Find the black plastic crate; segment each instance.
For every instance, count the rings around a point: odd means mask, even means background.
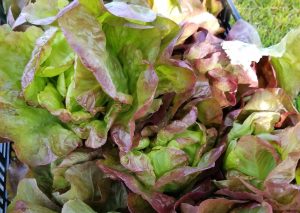
[[[10,144],[8,143],[0,143],[0,213],[6,213],[6,211],[8,204],[6,188],[6,172],[8,168],[10,159]]]
[[[1,140],[1,137],[0,140],[0,213],[6,213],[7,207],[9,203],[6,188],[6,173],[8,169],[10,161],[10,156],[11,152],[10,143],[6,140]],[[224,37],[226,35],[230,29],[230,18],[232,17],[236,20],[242,19],[241,18],[241,17],[233,3],[232,0],[222,0],[223,6],[224,6],[224,10],[219,14],[218,18],[220,21],[221,26],[225,29]],[[0,25],[5,24],[6,20],[5,11],[3,7],[2,1],[0,1]]]

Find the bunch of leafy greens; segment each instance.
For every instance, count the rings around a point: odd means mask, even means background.
[[[166,213],[181,212],[185,213],[202,212],[248,212],[297,211],[300,207],[300,191],[299,100],[299,58],[300,30],[292,30],[278,45],[268,48],[262,48],[258,35],[252,26],[239,20],[225,37],[217,17],[223,8],[220,0],[165,0],[123,0],[104,2],[100,0],[35,0],[4,0],[4,6],[8,24],[0,26],[0,138],[10,140],[17,159],[12,162],[8,171],[7,188],[11,202],[7,212],[55,213],[108,212],[155,212]]]

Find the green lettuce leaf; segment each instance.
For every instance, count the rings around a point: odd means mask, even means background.
[[[175,192],[190,184],[200,173],[214,166],[215,162],[220,156],[224,149],[222,145],[214,149],[211,149],[214,142],[212,138],[215,137],[208,133],[204,127],[196,123],[197,115],[197,111],[194,106],[181,120],[175,120],[157,132],[157,135],[153,135],[151,139],[146,137],[140,139],[137,146],[133,150],[126,153],[127,154],[121,152],[121,157],[120,162],[129,174],[132,173],[132,178],[137,181],[143,184],[147,190],[151,191],[168,192]]]
[[[79,164],[72,166],[66,170],[64,175],[66,179],[70,184],[70,190],[63,193],[56,192],[53,194],[57,201],[62,204],[67,202],[67,201],[75,199],[79,199],[84,201],[94,200],[101,195],[100,187],[102,191],[104,186],[104,188],[109,186],[109,180],[103,180],[103,174],[99,170],[94,162],[84,162],[86,163]]]
[[[57,17],[56,16],[60,10],[61,9],[66,6],[69,2],[66,0],[38,0],[34,2],[35,3],[30,2],[23,8],[20,15],[15,22],[13,28],[15,28],[25,23],[26,22],[28,22],[34,25],[47,25],[51,24],[55,21]]]
[[[20,201],[25,203],[25,206],[29,204],[29,209],[33,208],[32,212],[38,212],[37,210],[48,208],[47,213],[53,212],[57,212],[58,209],[59,211],[59,207],[55,204],[38,188],[37,183],[35,179],[24,179],[19,183],[18,187],[18,191],[16,196],[13,200],[8,209],[8,212],[12,211],[12,213],[14,209],[17,210],[19,204],[21,203],[17,203]],[[32,211],[27,211],[30,212]]]
[[[94,75],[100,84],[104,92],[114,99],[124,103],[131,103],[132,99],[127,93],[128,91],[126,84],[127,84],[126,78],[122,70],[120,63],[117,59],[106,47],[106,38],[101,25],[93,15],[86,9],[75,1],[61,14],[58,20],[60,26],[65,36],[71,47],[75,50],[84,66],[88,68]],[[79,29],[84,33],[80,34],[77,33]]]
[[[124,2],[114,1],[109,3],[105,4],[106,9],[112,14],[115,16],[124,18],[130,20],[141,22],[151,22],[155,20],[156,19],[156,15],[150,8],[139,5],[133,4],[128,4]]]
[[[154,172],[154,169],[151,163],[151,158],[147,155],[141,152],[137,151],[131,151],[120,159],[123,166],[132,171],[136,173],[137,178],[141,181],[147,186],[150,187],[154,185],[156,180],[156,176]]]
[[[70,68],[73,64],[74,60],[74,52],[70,48],[65,39],[62,33],[57,29],[59,28],[51,27],[36,41],[36,45],[30,60],[27,64],[22,78],[22,86],[24,94],[26,101],[33,105],[38,105],[37,94],[44,89],[46,83],[49,79],[44,77],[53,77],[59,75]]]
[[[276,123],[280,120],[280,114],[275,112],[255,112],[248,116],[247,119],[241,124],[240,124],[236,122],[233,123],[233,126],[231,130],[228,135],[228,139],[229,141],[242,137],[242,136],[254,134],[269,133],[273,131]]]
[[[300,123],[297,123],[294,127],[288,128],[284,130],[285,131],[279,133],[280,141],[281,153],[282,159],[286,159],[290,153],[296,152],[294,153],[300,152],[300,151],[298,131],[300,131]]]
[[[87,111],[95,115],[98,112],[102,110],[104,106],[109,100],[108,96],[104,93],[96,79],[92,73],[84,67],[78,57],[77,59],[76,57],[74,70],[75,70],[73,78],[70,82],[74,82],[72,86],[74,87],[72,88],[68,88],[72,91],[68,91],[68,94],[69,98],[74,98],[80,106],[84,108]]]
[[[40,29],[34,27],[30,28],[25,32],[11,32],[7,26],[1,26],[0,31],[1,48],[0,53],[1,57],[4,61],[0,66],[0,79],[1,83],[0,90],[1,98],[0,117],[3,122],[0,128],[1,137],[9,139],[14,142],[13,146],[19,159],[30,165],[44,165],[50,163],[58,157],[68,154],[81,144],[81,140],[72,132],[62,126],[59,121],[45,110],[34,108],[29,106],[21,99],[19,95],[21,91],[21,76],[26,64],[29,60],[36,38],[41,35]],[[18,63],[11,62],[16,60]]]
[[[297,29],[292,30],[283,38],[280,44],[279,44],[282,49],[280,50],[284,52],[281,57],[272,57],[271,62],[274,67],[279,85],[282,88],[290,95],[293,97],[297,96],[300,90],[299,82],[300,82],[300,73],[299,69],[300,63],[298,55],[299,55],[300,28]]]
[[[276,152],[274,148],[267,142],[253,136],[243,136],[237,141],[231,141],[224,160],[224,168],[227,170],[236,170],[241,172],[249,176],[255,177],[260,180],[264,180],[272,170],[277,165],[277,161],[278,157]]]
[[[104,5],[102,1],[94,0],[78,0],[79,3],[92,13],[94,14],[92,15],[98,16],[102,13],[104,9]]]
[[[266,111],[273,112],[286,113],[284,112],[296,113],[297,111],[293,105],[292,99],[291,99],[283,89],[277,88],[269,88],[265,89],[260,89],[255,92],[252,96],[251,98],[243,108],[242,112],[240,113],[243,115],[248,115],[254,111]]]
[[[96,211],[95,211],[79,199],[74,199],[76,200],[71,200],[64,204],[64,205],[62,209],[62,213],[83,213],[81,212],[88,213],[96,213]]]
[[[164,211],[168,212],[172,210],[175,200],[174,198],[159,192],[153,192],[148,189],[133,175],[128,171],[121,166],[118,159],[118,151],[112,147],[107,147],[104,151],[105,159],[97,160],[97,164],[104,173],[115,179],[118,179],[124,182],[127,187],[134,193],[141,195],[144,200],[148,201],[155,210],[159,212],[164,212]],[[160,202],[161,199],[165,202]]]
[[[157,95],[170,92],[183,93],[189,90],[194,87],[195,81],[195,76],[192,70],[189,69],[184,67],[175,66],[162,64],[162,65],[157,65],[156,70],[159,80],[159,82],[157,90]]]
[[[99,152],[96,151],[92,153],[82,152],[74,153],[70,156],[64,159],[53,171],[55,175],[55,183],[57,191],[52,194],[58,202],[65,205],[72,200],[79,200],[83,201],[95,209],[98,209],[98,212],[105,212],[126,208],[127,193],[123,183],[113,181],[107,178],[103,172],[99,169],[94,161],[88,161],[99,157]],[[66,192],[61,193],[62,190]]]
[[[55,191],[64,189],[70,186],[70,184],[68,180],[66,180],[65,173],[67,169],[74,165],[82,163],[93,160],[94,159],[100,157],[100,155],[99,151],[88,152],[87,150],[83,150],[79,151],[76,150],[65,157],[57,160],[52,163],[51,166],[50,171],[53,177],[52,186],[54,190]]]

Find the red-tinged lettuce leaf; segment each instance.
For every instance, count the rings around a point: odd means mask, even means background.
[[[130,213],[138,213],[142,212],[147,213],[155,213],[155,211],[148,202],[144,200],[141,196],[136,194],[131,193],[129,194],[128,195],[128,199],[127,203]]]
[[[62,213],[83,213],[81,212],[88,213],[96,213],[96,211],[95,211],[83,202],[81,200],[75,199],[73,200],[71,200],[64,204],[64,205],[62,209]]]
[[[16,196],[12,201],[8,208],[8,212],[18,212],[18,208],[24,206],[25,204],[25,209],[27,208],[31,209],[32,206],[34,210],[33,212],[37,212],[36,209],[42,209],[47,208],[50,210],[46,213],[51,212],[55,212],[59,210],[59,207],[55,204],[38,188],[37,183],[34,179],[24,179],[19,183],[18,187],[18,191]],[[21,213],[22,211],[23,213],[22,208],[21,208]],[[30,206],[26,207],[28,204]],[[26,212],[28,211],[23,211]]]
[[[123,26],[121,24],[116,26],[109,23],[103,23],[103,29],[107,37],[107,45],[115,52],[121,63],[128,82],[128,87],[129,93],[133,95],[134,99],[130,112],[128,118],[134,115],[135,119],[142,117],[147,111],[147,109],[152,102],[158,81],[157,75],[154,70],[152,65],[155,61],[159,52],[161,38],[160,37],[160,32],[158,28],[140,29]],[[152,47],[150,49],[148,45]]]
[[[128,171],[124,171],[124,168],[120,167],[117,162],[115,162],[110,159],[105,159],[107,160],[101,160],[97,162],[97,164],[104,173],[115,179],[119,179],[123,181],[128,188],[134,193],[141,195],[142,198],[149,202],[152,207],[158,212],[170,212],[172,211],[175,200],[174,198],[161,193],[156,192],[152,192],[145,188],[142,183],[141,183],[135,178],[133,174],[129,173]]]
[[[148,68],[144,61],[154,62],[159,51],[160,37],[161,36],[159,30],[155,28],[136,28],[119,24],[116,26],[111,24],[109,20],[103,19],[103,30],[107,39],[106,44],[106,49],[109,53],[110,57],[108,59],[109,63],[119,63],[118,58],[123,67],[120,67],[120,72],[112,72],[115,73],[124,73],[124,77],[118,79],[124,83],[120,83],[116,83],[117,87],[122,87],[122,84],[124,85],[124,90],[128,91],[131,95],[135,97],[133,105],[129,111],[118,116],[118,122],[113,129],[113,134],[114,141],[122,147],[127,145],[121,145],[127,143],[128,147],[122,149],[130,149],[130,145],[132,142],[132,137],[134,129],[134,120],[132,117],[138,118],[143,116],[151,106],[153,97],[154,95],[152,91],[155,91],[156,87],[156,79],[155,74],[146,71],[145,74],[141,74]],[[150,92],[143,94],[144,90],[137,90],[137,81],[145,85],[145,91],[150,88]],[[118,139],[118,135],[127,135],[128,141],[125,143]],[[99,23],[93,23],[98,26],[101,31],[101,27]],[[107,92],[102,83],[100,82],[104,91]],[[74,8],[69,11],[69,12],[78,7],[74,4]],[[150,43],[153,48],[147,48]],[[88,67],[86,63],[82,60],[84,65]],[[130,123],[129,128],[125,126]],[[139,100],[135,100],[137,95]],[[82,59],[81,54],[78,55]],[[127,63],[130,61],[134,63]],[[146,80],[147,84],[144,83]]]
[[[273,209],[271,205],[270,204],[266,202],[262,202],[261,204],[257,204],[257,203],[245,205],[241,207],[236,208],[229,212],[236,213],[273,213]]]
[[[71,128],[80,138],[86,139],[85,142],[85,146],[87,147],[94,148],[98,148],[102,146],[106,143],[107,139],[108,131],[110,127],[113,120],[114,120],[115,116],[109,117],[111,116],[107,116],[107,121],[105,118],[105,121],[95,120],[86,123],[82,123],[78,125],[72,125]]]
[[[253,177],[259,180],[263,181],[276,166],[278,161],[279,156],[276,152],[275,148],[270,144],[268,142],[253,136],[242,136],[238,141],[234,140],[231,141],[227,150],[226,155],[224,161],[224,168],[227,170],[235,170],[241,172],[246,175]]]
[[[95,161],[89,161],[82,163],[73,165],[66,170],[64,174],[65,179],[69,182],[70,186],[69,190],[63,193],[58,192],[54,192],[53,195],[60,204],[64,204],[70,200],[78,199],[83,201],[87,203],[91,206],[96,209],[101,209],[101,212],[104,212],[119,209],[126,207],[127,195],[126,189],[121,183],[117,182],[113,182],[109,179],[105,178],[105,174],[97,167]]]
[[[196,124],[197,115],[197,111],[194,106],[181,120],[175,120],[165,127],[158,131],[157,135],[152,143],[149,138],[145,137],[139,141],[140,146],[138,146],[133,150],[121,156],[121,162],[123,166],[133,173],[134,177],[144,184],[146,187],[152,191],[171,192],[176,192],[188,185],[203,171],[214,167],[215,163],[224,151],[224,144],[215,149],[211,149],[214,142],[212,139],[214,136],[210,134],[208,130],[201,126]]]
[[[175,120],[173,121],[168,125],[163,128],[158,132],[156,141],[156,145],[162,146],[166,145],[169,141],[175,138],[176,138],[176,134],[179,134],[184,132],[196,122],[197,118],[197,114],[198,112],[196,108],[194,107],[193,106],[187,114],[179,120]],[[202,134],[200,129],[200,132],[197,139],[197,137],[196,136],[196,140],[201,138]]]
[[[193,17],[189,16],[184,21],[182,25],[181,23],[182,29],[181,34],[178,39],[176,43],[179,44],[184,44],[188,38],[198,31],[200,29],[204,29],[213,34],[216,34],[222,32],[222,30],[220,27],[218,20],[211,14],[205,11],[203,11],[197,14],[193,14]]]
[[[213,69],[218,68],[226,67],[229,63],[229,61],[225,53],[222,49],[221,45],[222,41],[223,40],[205,31],[201,31],[196,35],[195,36],[195,42],[191,44],[189,48],[185,51],[184,57],[192,63],[199,73],[204,74]]]
[[[105,10],[103,1],[97,0],[78,0],[78,2],[88,10],[95,16],[96,16],[96,17],[101,15]],[[63,12],[64,11],[60,12],[63,13]]]
[[[243,201],[239,200],[230,200],[226,198],[214,198],[210,199],[207,199],[201,202],[199,206],[193,206],[189,204],[184,204],[186,203],[181,204],[181,209],[183,213],[195,212],[208,213],[212,212],[221,213],[247,213],[245,212],[255,213],[259,212],[260,213],[271,213],[273,212],[272,208],[270,204],[266,202],[259,203]]]
[[[48,164],[57,158],[66,155],[81,145],[81,140],[72,132],[62,127],[57,119],[56,119],[47,112],[43,110],[32,108],[30,108],[24,104],[20,105],[16,105],[12,108],[1,110],[5,115],[1,116],[4,122],[3,129],[1,132],[1,136],[14,141],[13,147],[19,159],[28,164],[34,166]],[[12,112],[12,109],[17,115],[8,112]]]
[[[254,70],[248,71],[244,70],[241,66],[232,65],[229,59],[226,54],[221,47],[222,40],[208,33],[200,31],[194,40],[195,40],[187,49],[184,54],[184,58],[188,60],[198,72],[199,79],[206,81],[208,81],[212,92],[212,98],[216,99],[221,107],[234,106],[238,100],[236,100],[239,94],[239,93],[243,94],[242,88],[256,87],[258,86],[258,82],[256,74]]]
[[[184,92],[186,93],[177,94],[174,99],[173,104],[174,105],[172,111],[176,111],[172,113],[175,114],[178,109],[184,104],[183,109],[185,110],[189,109],[193,106],[197,106],[198,110],[198,111],[202,113],[204,113],[200,103],[202,102],[203,102],[205,106],[205,101],[212,102],[212,105],[214,105],[213,102],[212,92],[209,83],[207,79],[203,80],[200,80],[198,78],[193,89],[190,91]],[[205,124],[204,117],[207,115],[203,115],[203,117],[199,117],[198,118],[203,124]],[[196,105],[200,104],[200,107]],[[199,113],[198,112],[198,117],[199,115]]]
[[[122,23],[113,24],[106,20],[103,21],[103,29],[107,37],[107,46],[115,53],[123,67],[123,71],[125,74],[129,93],[133,96],[132,107],[124,108],[116,120],[111,132],[113,140],[119,147],[122,152],[127,152],[131,149],[133,141],[133,134],[135,130],[135,121],[147,115],[151,109],[158,82],[158,77],[152,65],[155,61],[159,53],[161,40],[160,28],[156,27],[146,28],[136,28],[120,24]],[[152,48],[148,48],[150,44]]]
[[[295,150],[295,151],[291,153],[286,157],[284,159],[281,163],[276,166],[268,176],[265,181],[265,183],[266,185],[271,184],[288,184],[292,182],[295,178],[295,173],[298,162],[300,158],[300,154],[298,150]]]
[[[185,57],[189,60],[202,59],[209,55],[214,53],[221,52],[222,50],[221,44],[223,40],[217,37],[212,34],[205,31],[201,31],[196,34],[195,35],[195,41],[189,48],[185,53]]]
[[[182,43],[190,36],[196,32],[200,28],[206,28],[209,32],[214,33],[218,32],[220,30],[220,26],[217,19],[213,15],[206,11],[205,4],[199,1],[193,0],[192,1],[188,0],[178,1],[179,0],[172,1],[174,0],[168,0],[164,1],[154,0],[153,3],[152,9],[156,12],[170,19],[183,26],[183,30],[181,35],[177,43]]]
[[[231,64],[240,65],[247,70],[251,70],[251,64],[253,61],[258,63],[262,56],[271,56],[271,62],[275,70],[277,79],[279,86],[285,90],[293,99],[298,95],[299,91],[299,71],[298,73],[299,67],[298,66],[299,62],[297,58],[299,46],[298,45],[300,29],[299,29],[292,30],[283,38],[281,42],[275,45],[268,48],[260,48],[253,44],[249,44],[238,41],[226,41],[222,43],[222,46],[228,55],[231,60]],[[241,55],[248,56],[246,57],[241,57]],[[285,70],[289,70],[288,72]],[[292,78],[289,76],[293,76]]]
[[[138,179],[142,182],[148,187],[152,187],[155,183],[156,179],[156,176],[154,172],[154,169],[151,163],[151,158],[149,157],[145,154],[141,152],[137,151],[132,151],[127,154],[123,156],[122,156],[120,160],[122,165],[129,170],[135,173],[137,178]]]
[[[174,93],[169,93],[162,95],[162,97],[161,98],[162,102],[159,109],[150,116],[149,118],[142,122],[139,122],[138,125],[142,125],[140,127],[140,129],[142,129],[141,135],[147,136],[152,135],[154,134],[152,133],[157,133],[159,129],[158,126],[161,127],[163,127],[167,125],[169,121],[169,114],[168,110],[171,105],[175,95]],[[147,125],[149,126],[144,126]]]
[[[92,73],[84,67],[79,58],[76,58],[75,62],[74,71],[74,76],[72,80],[70,81],[74,82],[73,88],[69,88],[72,90],[68,93],[69,97],[70,98],[74,97],[72,98],[76,99],[77,103],[87,111],[94,115],[101,110],[104,105],[109,99],[106,94],[102,90],[100,85]]]
[[[264,183],[263,181],[253,177],[249,176],[246,175],[239,171],[235,170],[229,170],[231,171],[227,171],[226,176],[227,180],[223,180],[215,182],[219,188],[221,188],[222,189],[218,191],[215,193],[219,194],[231,197],[231,198],[235,198],[243,200],[249,200],[257,202],[261,202],[266,199],[265,198],[266,193],[262,190],[264,190]]]
[[[220,125],[222,124],[223,120],[223,112],[220,104],[216,99],[212,98],[207,98],[209,99],[205,99],[197,104],[198,114],[198,118],[201,123],[207,126]]]
[[[5,26],[1,26],[0,32],[1,46],[0,54],[3,61],[0,66],[0,85],[1,100],[0,115],[2,123],[0,129],[1,137],[9,139],[14,142],[13,146],[19,159],[24,162],[32,166],[48,164],[57,158],[66,155],[81,145],[81,141],[74,133],[63,127],[57,119],[44,110],[27,106],[19,95],[21,91],[21,79],[22,73],[33,49],[36,38],[41,35],[40,29],[32,27],[25,32],[13,32]],[[15,63],[11,60],[17,60],[19,63]]]
[[[226,39],[229,40],[238,40],[243,42],[257,45],[258,47],[262,46],[260,38],[258,33],[254,26],[244,20],[240,19],[234,24],[228,34]]]
[[[206,179],[202,181],[201,181],[200,185],[194,186],[194,188],[189,192],[188,192],[182,196],[176,201],[174,209],[175,210],[181,206],[187,203],[196,203],[207,198],[211,195],[212,195],[216,188],[210,179]],[[189,208],[188,205],[187,208]]]
[[[66,170],[73,166],[74,165],[94,160],[95,159],[100,158],[100,154],[99,150],[91,152],[90,150],[76,150],[65,157],[65,158],[54,161],[51,165],[51,166],[50,170],[53,181],[52,182],[52,187],[54,191],[58,191],[70,187],[70,184],[68,180],[66,180],[65,174]]]
[[[58,19],[59,24],[68,42],[78,55],[83,65],[89,69],[94,75],[100,84],[104,92],[114,99],[127,104],[132,102],[132,98],[126,94],[128,91],[126,84],[127,84],[126,78],[123,72],[120,64],[116,57],[106,48],[106,38],[101,25],[91,13],[77,2],[73,1],[60,15]],[[81,34],[78,34],[78,27],[80,27]],[[91,40],[91,35],[94,35]]]
[[[131,121],[131,122],[128,123],[128,126],[118,125],[114,125],[111,130],[110,133],[111,133],[111,137],[115,144],[117,144],[119,148],[122,153],[126,153],[130,151],[132,149],[133,145],[133,139],[134,135],[135,123]]]
[[[15,28],[27,22],[28,22],[34,25],[49,25],[53,23],[56,19],[56,15],[58,14],[59,10],[66,6],[69,2],[66,0],[38,0],[33,3],[29,2],[22,10],[20,15],[15,22],[13,28]]]
[[[214,181],[214,184],[220,189],[215,193],[230,197],[234,199],[250,200],[254,200],[259,202],[262,201],[262,196],[257,196],[243,184],[243,180],[246,176],[241,173],[237,171],[228,171],[226,175],[226,179]],[[236,198],[236,196],[240,196],[239,195],[235,193],[244,193],[244,195],[239,198]]]
[[[258,78],[259,84],[259,88],[276,88],[278,84],[275,70],[271,63],[271,58],[269,57],[263,56],[257,64],[255,64],[255,67]]]
[[[239,85],[243,85],[249,87],[258,87],[258,82],[257,75],[253,69],[249,70],[244,69],[241,65],[233,65],[230,60],[226,53],[222,48],[223,40],[211,34],[204,31],[200,31],[199,33],[195,34],[194,42],[186,49],[184,56],[187,60],[191,62],[196,69],[200,74],[205,74],[210,71],[217,69],[221,69],[225,70],[225,73],[229,73],[236,78]]]
[[[148,153],[148,155],[150,159],[153,166],[153,169],[157,178],[159,178],[170,171],[171,171],[177,168],[183,167],[188,165],[188,158],[187,154],[183,151],[182,150],[171,147],[157,147],[156,149],[152,149],[150,153]]]
[[[17,192],[17,188],[20,181],[25,177],[29,170],[29,168],[28,166],[17,159],[14,152],[12,152],[11,157],[10,165],[6,171],[6,190],[8,195],[8,199],[11,200],[14,198]]]
[[[68,113],[69,117],[70,118],[64,121],[70,121],[74,122],[70,126],[73,131],[81,138],[86,139],[85,144],[87,147],[98,148],[102,146],[106,141],[108,132],[117,117],[118,114],[121,110],[121,104],[113,101],[103,92],[98,82],[90,71],[83,66],[77,57],[75,64],[75,71],[68,89],[66,97],[66,109],[58,109]],[[96,116],[99,112],[105,115],[103,119],[91,120],[92,116]]]
[[[216,194],[229,197],[232,199],[235,199],[248,201],[263,202],[263,200],[264,200],[262,195],[251,193],[253,192],[248,192],[247,187],[246,189],[244,185],[239,186],[239,189],[235,188],[231,185],[228,185],[228,188],[221,189],[216,192]],[[234,181],[236,181],[236,183],[240,184],[244,184],[241,182],[237,180],[239,179],[232,179],[227,182]],[[216,183],[219,183],[223,181],[220,181]],[[223,186],[225,185],[221,186],[221,187],[225,187]],[[220,185],[218,186],[219,188],[220,186]],[[236,190],[238,191],[233,191]],[[228,189],[229,188],[231,189]]]
[[[299,152],[295,151],[295,152],[291,153],[276,167],[274,169],[268,176],[264,183],[265,189],[265,195],[269,200],[269,201],[274,207],[274,209],[283,211],[286,210],[294,210],[299,209],[300,203],[299,204],[300,191],[299,186],[292,183],[296,177],[296,170],[300,157]]]
[[[222,69],[215,69],[208,72],[208,77],[210,84],[212,87],[212,96],[216,98],[216,99],[222,107],[233,106],[237,103],[236,97],[236,93],[238,88],[238,80],[234,75],[229,72]]]
[[[150,66],[143,72],[142,72],[137,80],[137,85],[133,105],[128,111],[124,111],[118,115],[118,121],[114,125],[111,131],[111,135],[115,143],[118,145],[121,152],[127,152],[131,150],[133,145],[133,137],[135,129],[135,120],[136,120],[146,115],[151,109],[158,82],[157,76],[152,66]]]
[[[151,22],[155,20],[156,18],[156,13],[153,12],[150,8],[135,4],[130,4],[120,1],[114,1],[109,3],[105,4],[106,9],[112,14],[115,16],[123,18],[134,21],[143,22]]]
[[[211,212],[222,213],[230,212],[230,210],[234,208],[235,205],[241,203],[238,201],[234,200],[230,200],[223,198],[218,198],[214,199],[209,199],[202,201],[198,207],[198,211],[202,213],[207,213]]]
[[[284,129],[283,131],[279,133],[280,141],[281,155],[283,160],[287,158],[288,157],[290,153],[297,152],[295,153],[300,152],[299,139],[300,141],[299,134],[300,128],[300,124],[299,122],[296,126]]]
[[[194,206],[190,205],[192,204],[182,203],[180,207],[181,212],[185,213],[189,212],[190,213],[197,213],[198,211],[198,207]]]
[[[158,84],[159,79],[158,78],[153,68],[150,66],[147,70],[140,75],[137,81],[136,91],[136,95],[135,99],[137,100],[135,106],[133,118],[135,120],[139,119],[145,116],[150,110],[152,106],[154,99],[155,94]]]
[[[57,213],[57,211],[50,210],[50,209],[43,206],[30,203],[27,203],[23,201],[17,201],[15,207],[13,211],[15,213],[41,213],[39,212],[48,213]]]
[[[299,186],[291,184],[268,184],[266,189],[265,196],[267,197],[266,200],[273,206],[274,210],[281,211],[297,211],[299,208],[299,197],[300,199],[299,190]]]
[[[184,166],[176,169],[176,168],[166,173],[156,181],[155,188],[157,190],[170,192],[175,191],[191,183],[190,181],[194,180],[200,173],[204,171],[214,167],[216,162],[220,157],[224,151],[224,145],[219,146],[219,147],[212,149],[206,153],[201,157],[200,161],[197,166],[193,167],[189,166]]]

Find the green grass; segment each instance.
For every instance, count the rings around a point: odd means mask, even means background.
[[[248,21],[256,27],[261,37],[261,39],[264,45],[267,46],[278,43],[290,29],[300,27],[300,0],[233,0],[236,6],[244,20]]]

